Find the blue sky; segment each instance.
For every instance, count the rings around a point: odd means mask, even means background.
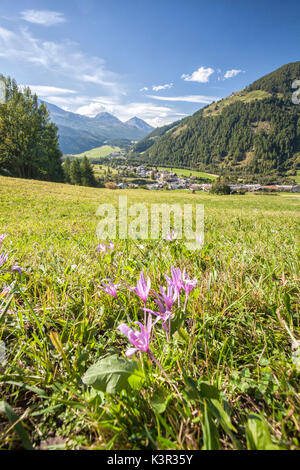
[[[300,60],[300,1],[234,0],[151,0],[43,0],[0,0],[0,72],[15,78],[20,85],[29,85],[40,97],[65,109],[91,116],[103,111],[111,112],[124,121],[135,115],[155,126],[162,125],[184,117],[213,101],[243,88],[254,80],[286,63]]]

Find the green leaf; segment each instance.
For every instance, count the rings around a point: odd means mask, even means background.
[[[163,414],[166,409],[169,401],[172,397],[172,395],[164,396],[162,393],[158,392],[154,394],[150,401],[150,403],[155,412],[159,414]]]
[[[33,450],[33,448],[27,433],[23,426],[21,422],[18,422],[14,427],[14,428],[22,442],[23,446],[28,450]],[[11,425],[18,421],[19,418],[8,403],[4,401],[0,401],[0,413],[5,413]]]
[[[84,383],[91,386],[97,390],[108,393],[117,393],[123,390],[129,390],[132,388],[136,388],[140,385],[144,378],[143,372],[139,368],[138,364],[134,361],[122,358],[115,354],[102,359],[88,369],[82,379]]]
[[[236,432],[235,428],[231,422],[230,416],[227,414],[219,400],[212,399],[208,404],[209,407],[211,411],[214,416],[218,421],[223,428],[225,432],[229,433],[231,431]]]
[[[200,382],[200,383],[198,386],[200,397],[204,399],[214,399],[218,400],[220,398],[220,394],[217,388],[211,385],[206,382]]]
[[[214,399],[218,400],[220,398],[220,394],[217,388],[213,386],[206,382],[201,382],[198,384],[191,378],[185,374],[184,375],[184,380],[187,387],[185,391],[189,399]]]
[[[246,432],[247,446],[248,450],[281,450],[277,445],[273,444],[271,438],[267,423],[258,415],[252,414],[248,418],[248,424],[247,422]]]
[[[204,402],[204,419],[201,420],[201,422],[203,433],[203,450],[219,450],[220,448],[219,435],[218,430],[214,422],[211,414],[207,406],[206,402]]]

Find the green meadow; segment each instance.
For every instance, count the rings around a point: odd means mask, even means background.
[[[94,148],[88,151],[81,153],[82,154],[70,155],[71,156],[81,158],[85,156],[90,159],[99,159],[103,158],[112,153],[120,151],[120,147],[107,145],[102,145],[102,146]]]
[[[182,191],[112,190],[0,177],[0,233],[7,233],[0,252],[8,252],[8,259],[0,268],[0,337],[6,350],[5,361],[0,362],[0,444],[2,449],[191,449],[299,449],[300,411],[299,386],[300,358],[299,301],[299,197],[285,194],[268,195],[220,196]],[[189,251],[182,240],[114,240],[114,249],[103,253],[97,251],[97,207],[103,203],[118,204],[119,195],[128,196],[128,202],[187,204],[205,204],[205,244],[194,251]],[[142,270],[150,278],[152,290],[159,292],[159,285],[166,286],[165,275],[170,276],[171,266],[186,270],[189,277],[198,279],[195,288],[191,291],[185,312],[182,304],[174,304],[168,340],[160,320],[153,328],[149,348],[165,372],[145,352],[139,351],[131,359],[124,356],[131,343],[117,328],[122,322],[136,329],[135,321],[144,319],[143,302],[129,287],[135,286]],[[118,299],[104,292],[98,285],[109,280],[118,286]],[[154,291],[150,291],[147,308],[157,310]],[[21,274],[10,269],[17,263],[24,269]],[[6,286],[10,292],[1,292]]]
[[[172,172],[178,174],[176,175],[192,176],[190,175],[195,176],[201,178],[205,178],[210,180],[214,180],[217,179],[218,176],[214,174],[207,173],[199,171],[186,169],[172,168],[170,168],[158,167],[159,170],[164,170],[171,171],[172,169]]]

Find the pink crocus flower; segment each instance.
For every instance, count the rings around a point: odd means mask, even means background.
[[[144,303],[145,304],[146,304],[149,294],[151,287],[151,281],[149,276],[147,276],[147,280],[146,281],[145,276],[143,272],[142,273],[141,271],[139,280],[137,282],[137,286],[133,288],[132,289]]]
[[[167,235],[165,238],[166,240],[171,242],[173,241],[177,238],[177,234],[173,231],[175,230],[171,230]]]
[[[166,275],[165,275],[167,282],[168,285],[173,287],[175,291],[176,297],[178,300],[178,306],[180,306],[180,292],[184,287],[184,282],[182,278],[183,274],[180,268],[175,268],[173,265],[171,268],[171,278]]]
[[[126,357],[130,357],[138,351],[146,352],[151,359],[159,368],[166,378],[170,384],[176,391],[182,400],[182,397],[176,386],[172,382],[165,371],[160,363],[154,356],[150,350],[150,345],[151,331],[156,322],[152,323],[152,317],[150,312],[149,314],[146,327],[139,322],[134,322],[140,327],[140,331],[132,329],[125,324],[121,324],[116,328],[122,333],[127,336],[127,337],[130,342],[134,347],[128,349],[125,353]]]
[[[8,236],[6,235],[8,234],[4,233],[0,235],[0,246],[2,246],[4,239]]]
[[[170,318],[172,314],[172,312],[166,308],[167,307],[163,305],[163,303],[158,300],[155,300],[159,308],[159,312],[157,312],[147,308],[143,309],[146,312],[148,312],[157,316],[157,321],[162,320],[162,326],[165,331],[169,331],[169,327],[168,328],[167,324],[169,320],[169,325],[170,327]]]
[[[100,244],[96,247],[96,251],[99,252],[106,252],[107,250],[107,246],[103,243],[101,244]]]
[[[164,302],[168,311],[171,310],[174,303],[176,299],[176,293],[173,287],[173,286],[168,285],[167,289],[167,293],[166,293],[164,288],[160,285],[160,289],[161,295],[157,294],[156,293],[157,297],[161,300],[155,300],[158,306],[163,302]]]
[[[130,357],[138,351],[142,351],[147,353],[147,354],[151,355],[149,347],[150,345],[151,330],[155,323],[156,322],[152,323],[152,316],[149,312],[147,323],[146,327],[140,322],[134,322],[140,327],[140,331],[132,329],[125,324],[122,324],[117,327],[118,330],[126,336],[130,342],[134,347],[128,349],[125,353],[126,357]]]
[[[189,295],[189,294],[195,287],[197,283],[197,278],[191,279],[189,277],[185,272],[185,270],[184,270],[182,278],[183,280],[183,288],[186,294]]]
[[[170,324],[172,312],[172,307],[176,299],[176,294],[172,286],[168,286],[166,294],[164,287],[160,286],[159,285],[160,289],[161,295],[155,293],[158,298],[154,300],[157,305],[159,309],[159,313],[149,309],[143,309],[146,311],[150,312],[158,317],[158,321],[162,319],[162,326],[167,333],[170,329]],[[169,327],[166,325],[169,321]],[[169,339],[168,335],[167,336]]]
[[[188,297],[190,293],[196,286],[197,282],[197,278],[191,279],[188,276],[185,272],[185,270],[184,270],[182,278],[183,280],[183,288],[185,292],[186,296],[184,308],[184,312],[185,311],[188,299]]]
[[[106,293],[110,295],[115,298],[117,298],[117,288],[118,286],[111,281],[110,280],[108,284],[106,284],[102,283],[102,287],[101,284],[99,287]]]
[[[96,251],[101,252],[107,252],[108,249],[113,250],[114,250],[114,245],[112,241],[110,241],[108,245],[104,243],[99,244],[96,248]]]

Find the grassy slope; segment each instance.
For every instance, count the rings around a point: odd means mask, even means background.
[[[260,100],[271,96],[271,94],[265,91],[261,90],[256,90],[248,92],[244,91],[239,91],[234,93],[230,96],[210,105],[204,109],[204,116],[212,116],[220,114],[225,107],[230,105],[237,101],[241,101],[245,103],[248,103],[255,100]]]
[[[105,157],[111,153],[119,151],[121,149],[118,147],[114,147],[107,145],[103,145],[103,146],[91,149],[91,150],[81,153],[82,154],[70,155],[75,157],[82,158],[83,156],[87,156],[89,158],[101,158]]]
[[[191,175],[212,180],[215,180],[218,176],[214,174],[207,173],[193,170],[186,169],[172,168],[172,172],[176,173],[178,175],[190,176]],[[171,168],[159,167],[157,168],[160,170],[166,170],[171,171]]]
[[[223,196],[184,192],[114,191],[6,178],[0,177],[0,232],[8,232],[3,246],[10,251],[10,259],[0,278],[0,288],[18,278],[7,269],[16,260],[29,271],[17,282],[24,294],[16,293],[0,327],[0,335],[7,345],[7,366],[0,368],[0,394],[20,415],[27,410],[29,414],[23,419],[35,448],[52,434],[55,442],[70,448],[159,449],[199,449],[203,444],[201,400],[187,396],[182,374],[184,370],[198,383],[204,380],[219,388],[227,400],[231,418],[236,430],[234,435],[242,447],[246,449],[245,426],[250,413],[260,413],[268,425],[272,440],[284,448],[299,448],[299,382],[292,361],[292,351],[290,338],[276,316],[276,309],[299,338],[299,317],[296,301],[298,272],[295,236],[299,205],[298,199],[267,195]],[[181,335],[167,345],[162,328],[157,328],[152,347],[173,381],[184,395],[184,402],[179,399],[148,359],[142,357],[148,380],[141,392],[118,395],[101,395],[82,385],[80,378],[89,365],[108,351],[122,353],[128,346],[127,340],[114,329],[126,318],[118,304],[97,288],[101,279],[110,278],[120,284],[122,302],[132,317],[142,316],[139,299],[127,289],[126,285],[133,285],[142,269],[150,275],[154,289],[165,282],[163,273],[169,273],[171,265],[185,267],[190,275],[198,277],[199,283],[189,303]],[[119,195],[127,195],[129,202],[203,203],[205,207],[205,248],[196,252],[186,252],[182,244],[170,245],[166,242],[144,241],[137,245],[118,241],[113,256],[96,254],[96,209],[101,202],[116,203]],[[16,447],[18,439],[12,432],[4,434],[9,425],[2,420],[0,438],[3,447]],[[232,437],[219,426],[222,448],[235,448]],[[154,396],[160,400],[170,398],[166,410],[159,414],[151,403]],[[58,332],[64,353],[50,341],[50,332]],[[22,383],[40,389],[27,392]]]

